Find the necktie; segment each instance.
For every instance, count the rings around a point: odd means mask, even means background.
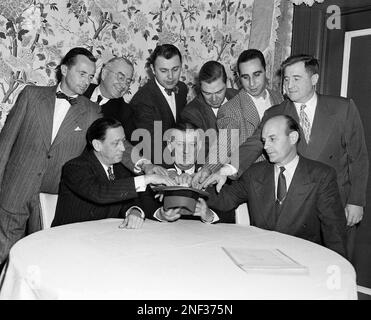
[[[173,91],[176,95],[179,91],[179,89],[176,85],[175,87],[171,89],[166,89],[165,87],[165,93],[166,91],[167,95],[171,96]]]
[[[111,181],[115,180],[115,176],[113,172],[112,167],[108,167],[107,171],[108,173],[108,177],[110,181]]]
[[[99,105],[103,98],[101,95],[98,95],[96,102],[98,105]]]
[[[278,177],[277,192],[277,201],[280,206],[283,202],[286,196],[287,192],[286,180],[284,175],[283,172],[285,171],[285,167],[281,166],[280,168],[280,172]]]
[[[56,98],[59,99],[64,99],[68,101],[71,105],[73,105],[77,103],[77,98],[67,96],[67,95],[60,91],[59,90],[56,94]]]
[[[300,112],[299,116],[300,120],[300,126],[302,127],[304,134],[306,142],[309,143],[310,133],[311,129],[311,125],[308,116],[305,111],[306,105],[304,104],[300,106]]]

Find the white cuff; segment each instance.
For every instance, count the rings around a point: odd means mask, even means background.
[[[220,168],[219,173],[219,174],[229,176],[235,175],[238,171],[233,165],[229,164],[224,164],[222,168]]]
[[[157,209],[153,215],[153,217],[157,219],[158,221],[163,222],[166,220],[162,220],[160,217],[161,216],[160,213],[161,207]]]
[[[147,189],[146,188],[145,178],[143,174],[142,176],[138,176],[134,177],[135,188],[136,192],[143,192]]]
[[[138,174],[143,172],[142,167],[143,165],[147,164],[151,164],[151,161],[147,159],[143,158],[139,160],[135,163],[134,169],[134,173]]]

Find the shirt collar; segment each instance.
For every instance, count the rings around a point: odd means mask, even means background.
[[[248,91],[244,89],[245,91],[248,95],[253,101],[263,100],[264,101],[268,99],[269,99],[269,93],[267,89],[264,89],[263,94],[263,95],[257,98],[251,95],[247,92]]]
[[[104,97],[102,93],[101,92],[99,84],[94,90],[91,96],[90,100],[94,102],[96,101],[99,95],[103,98],[102,99],[100,103],[98,104],[101,105],[106,103],[110,100],[108,98]]]
[[[180,169],[174,162],[174,166],[178,174],[181,174],[182,172],[182,170],[186,172],[184,173],[191,174],[195,173],[195,166],[194,164],[191,168],[184,170],[184,169]]]
[[[297,154],[290,162],[285,165],[284,164],[285,170],[287,170],[289,172],[293,172],[295,170],[299,160],[299,155]],[[280,171],[280,169],[278,168],[282,167],[276,164],[275,165],[275,170]]]
[[[306,108],[311,109],[315,108],[317,104],[318,97],[316,93],[315,91],[313,95],[307,102],[303,103],[294,102],[294,104],[297,110],[300,110],[300,106],[302,105],[306,105]]]
[[[57,86],[57,88],[56,92],[60,91],[64,93],[69,97],[77,98],[78,96],[78,94],[72,95],[68,95],[64,92],[63,91],[61,88],[61,82],[59,82]]]
[[[164,96],[167,97],[171,98],[172,96],[176,96],[172,94],[170,97],[166,92],[164,87],[157,81],[156,77],[154,77],[155,82],[156,84],[159,88]]]

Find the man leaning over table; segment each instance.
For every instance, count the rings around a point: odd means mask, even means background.
[[[171,158],[172,165],[168,170],[169,177],[173,178],[179,186],[190,187],[193,176],[201,166],[196,162],[200,155],[199,152],[204,150],[202,147],[203,141],[201,137],[203,130],[196,128],[192,123],[180,123],[171,129],[167,141],[167,146],[168,154]],[[209,223],[221,222],[226,223],[234,223],[234,210],[225,212],[220,210],[209,210],[204,199],[201,197],[197,200],[195,212],[191,215],[181,213],[187,209],[181,208],[169,209],[166,212],[162,206],[155,211],[154,217],[158,220],[172,222],[178,220],[179,218],[196,220],[201,219],[202,222]],[[200,158],[204,158],[203,154]]]
[[[88,128],[86,136],[87,144],[85,149],[80,156],[69,161],[63,166],[56,212],[52,227],[70,223],[109,218],[125,218],[122,226],[128,228],[140,228],[144,221],[146,209],[140,201],[135,201],[139,192],[144,192],[149,184],[175,185],[174,181],[169,177],[165,175],[150,174],[132,177],[130,172],[120,163],[125,150],[124,144],[125,136],[123,127],[118,120],[111,118],[99,118]]]
[[[329,166],[320,162],[308,159],[297,153],[297,144],[300,139],[300,129],[298,123],[291,117],[287,115],[277,115],[266,121],[262,129],[262,141],[269,160],[256,163],[246,170],[239,180],[233,181],[231,185],[224,185],[219,194],[213,188],[209,188],[211,195],[207,203],[212,208],[227,210],[243,202],[247,202],[249,209],[251,225],[268,230],[272,230],[302,238],[325,246],[346,257],[346,220],[341,202],[335,170]]]

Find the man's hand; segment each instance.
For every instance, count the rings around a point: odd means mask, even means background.
[[[194,211],[194,216],[200,216],[200,217],[203,222],[207,222],[211,223],[214,219],[214,216],[208,207],[206,202],[203,198],[199,198],[196,204],[195,213]]]
[[[152,163],[147,163],[149,164],[143,164],[142,169],[143,170],[145,174],[155,174],[168,176],[168,171],[164,168],[160,166],[151,164]]]
[[[192,180],[192,176],[186,173],[184,173],[175,177],[175,181],[178,185],[187,187],[191,186]]]
[[[192,187],[197,189],[201,189],[202,187],[202,185],[208,176],[209,177],[211,174],[211,170],[206,168],[202,168],[201,170],[196,173],[193,177],[192,182]]]
[[[170,209],[166,211],[165,211],[162,206],[160,209],[160,219],[163,220],[170,222],[173,222],[179,219],[181,215],[180,216],[179,212],[181,208]]]
[[[216,184],[216,191],[219,193],[221,189],[225,183],[227,179],[227,175],[223,175],[218,172],[217,172],[208,177],[201,186],[201,188],[206,189],[209,185]]]
[[[351,227],[358,223],[362,220],[364,211],[363,207],[355,205],[349,204],[347,204],[345,208],[345,213],[347,221],[347,226]]]
[[[123,222],[119,227],[121,228],[132,229],[138,229],[142,227],[144,220],[140,211],[136,208],[132,208],[130,212],[127,216]]]
[[[175,186],[177,185],[175,181],[168,176],[156,174],[148,174],[144,175],[146,185],[152,184],[157,185]]]

